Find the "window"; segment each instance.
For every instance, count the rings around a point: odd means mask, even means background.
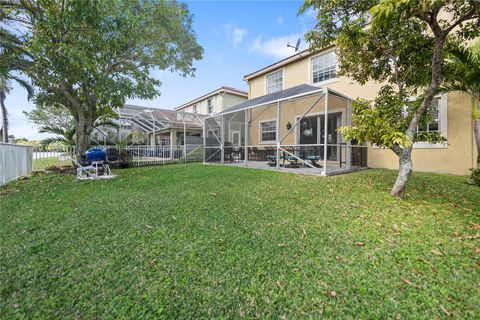
[[[312,83],[319,83],[327,80],[336,78],[337,61],[335,52],[332,51],[316,57],[311,59],[312,71]]]
[[[428,113],[429,120],[426,124],[422,124],[417,127],[417,133],[420,132],[441,132],[440,123],[440,119],[439,102],[440,98],[434,98],[431,106],[428,110],[429,114]]]
[[[193,108],[193,113],[197,113],[198,111],[198,105],[194,105]]]
[[[264,122],[260,123],[261,127],[261,131],[260,133],[261,137],[261,142],[271,142],[276,141],[276,121],[266,121],[268,122]]]
[[[266,76],[266,93],[268,94],[280,91],[283,89],[283,70],[279,70],[279,71],[273,73]]]
[[[448,137],[448,97],[445,93],[434,98],[430,107],[427,112],[429,113],[425,116],[427,121],[423,121],[417,128],[418,137],[421,140],[421,133],[428,132],[438,132],[442,136],[446,138]],[[417,141],[413,146],[415,148],[447,148],[449,144],[443,143],[439,143],[433,144],[426,141]]]
[[[233,146],[240,146],[240,132],[238,131],[233,131],[232,134],[232,142]]]
[[[207,104],[208,114],[212,114],[214,111],[213,102],[211,98],[207,100]]]

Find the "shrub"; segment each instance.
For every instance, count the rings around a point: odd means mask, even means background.
[[[476,168],[469,169],[471,170],[471,174],[469,178],[469,179],[472,183],[473,184],[477,186],[480,186],[480,166],[479,166]]]

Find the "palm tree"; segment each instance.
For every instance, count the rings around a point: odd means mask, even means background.
[[[24,79],[18,75],[28,70],[30,63],[26,58],[27,53],[23,50],[21,41],[14,35],[4,29],[0,28],[0,109],[2,116],[2,141],[8,144],[8,114],[5,102],[7,95],[11,90],[11,82],[14,81],[27,91],[27,96],[29,100],[33,97],[34,93],[32,86]]]
[[[39,129],[39,133],[48,133],[53,134],[56,136],[47,138],[41,141],[42,145],[47,146],[53,143],[59,142],[64,144],[70,147],[75,145],[76,126],[72,121],[69,125],[64,127],[60,126],[50,125],[44,126]],[[118,128],[118,124],[113,121],[108,119],[98,118],[94,124],[94,129],[103,126],[110,126]]]
[[[27,91],[29,101],[33,96],[33,89],[29,83],[23,79],[15,75],[10,72],[0,72],[0,108],[2,116],[2,140],[4,143],[8,143],[8,114],[5,102],[7,95],[11,90],[10,84],[12,80],[16,82]]]
[[[39,129],[39,133],[47,133],[54,134],[54,137],[47,138],[41,141],[41,145],[47,146],[51,144],[59,142],[64,144],[69,147],[74,146],[75,144],[75,126],[73,125],[67,128],[59,126],[45,126]]]
[[[471,102],[473,126],[475,139],[478,155],[477,162],[477,166],[480,166],[480,39],[467,47],[456,47],[448,50],[448,55],[450,72],[446,73],[444,83],[440,89],[445,92],[460,91],[469,94],[471,97]]]

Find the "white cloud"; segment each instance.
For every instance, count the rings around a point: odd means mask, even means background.
[[[278,16],[276,22],[277,20],[277,23],[281,25],[282,24],[284,23],[284,18],[282,16]]]
[[[247,30],[242,28],[236,27],[232,24],[231,23],[224,25],[224,30],[226,35],[232,42],[234,47],[236,47],[241,43],[242,43],[247,33]]]
[[[237,47],[238,44],[242,42],[246,34],[247,33],[245,29],[239,28],[234,28],[233,33],[233,41],[234,47]]]
[[[296,44],[297,41],[300,37],[303,41],[303,36],[299,34],[293,34],[287,36],[279,37],[275,37],[270,39],[264,40],[262,36],[258,36],[254,41],[249,51],[254,53],[258,53],[270,58],[278,59],[282,59],[292,55],[295,53],[294,48],[287,47],[288,42],[292,46]],[[301,50],[305,48],[305,44],[301,42],[300,49]]]

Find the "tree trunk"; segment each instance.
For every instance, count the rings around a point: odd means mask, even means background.
[[[85,128],[80,128],[83,126],[79,126],[77,127],[76,138],[76,155],[78,160],[81,160],[81,156],[85,155],[86,152],[88,147],[88,136],[85,130]]]
[[[8,115],[6,107],[4,103],[6,98],[6,95],[4,91],[0,91],[0,105],[2,116],[2,140],[4,143],[8,143]]]
[[[441,29],[439,25],[436,23],[430,26],[436,38],[432,59],[432,80],[426,91],[421,105],[415,112],[405,133],[408,139],[413,142],[414,135],[421,118],[431,104],[438,88],[440,86],[442,79],[442,63],[445,40],[446,36]],[[391,149],[396,153],[399,158],[399,169],[396,181],[391,190],[391,195],[401,199],[404,197],[409,180],[413,170],[413,166],[411,158],[412,146],[406,148],[402,148],[399,146],[395,146]]]
[[[89,144],[89,139],[91,131],[91,129],[89,130],[91,126],[87,123],[88,121],[82,113],[80,112],[76,126],[76,139],[75,137],[76,145],[76,155],[78,160],[80,160],[81,156],[85,155]]]
[[[394,151],[399,158],[399,169],[396,181],[394,185],[391,190],[391,195],[401,199],[404,197],[406,190],[407,185],[413,171],[413,166],[411,158],[412,147],[407,148],[403,149],[398,147]]]
[[[480,93],[474,91],[472,95],[472,112],[473,124],[474,136],[476,145],[477,153],[477,167],[479,167],[480,169]]]
[[[477,167],[480,167],[480,119],[474,119],[473,121],[474,133],[477,151]]]

